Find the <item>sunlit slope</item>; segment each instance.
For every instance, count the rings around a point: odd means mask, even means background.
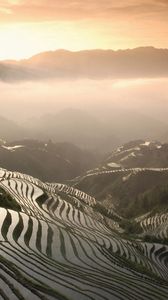
[[[166,281],[168,277],[167,266],[168,247],[160,245],[139,242],[120,238],[119,234],[107,225],[107,217],[98,211],[96,199],[84,193],[62,184],[46,184],[32,177],[18,173],[11,172],[1,169],[0,174],[0,188],[19,204],[19,210],[0,208],[0,262],[1,266],[0,277],[0,294],[2,299],[103,299],[163,299],[167,299],[168,290]]]

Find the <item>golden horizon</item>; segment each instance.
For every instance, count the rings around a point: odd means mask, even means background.
[[[145,0],[128,0],[127,2],[122,0],[90,1],[75,1],[71,0],[67,1],[63,0],[61,2],[57,0],[9,0],[5,1],[0,1],[0,37],[1,43],[0,56],[0,60],[13,59],[19,60],[20,59],[28,58],[38,53],[60,49],[66,49],[71,51],[75,51],[95,49],[111,49],[115,50],[133,48],[152,45],[157,48],[168,48],[167,32],[168,26],[167,14],[168,12],[168,1]]]

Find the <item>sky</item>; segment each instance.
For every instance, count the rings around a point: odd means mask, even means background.
[[[0,0],[0,40],[1,44],[0,51],[0,60],[9,59],[20,59],[29,57],[37,53],[50,50],[65,49],[75,51],[86,49],[122,49],[133,48],[141,46],[153,46],[159,48],[168,48],[168,0],[73,0]]]
[[[56,0],[0,0],[0,60],[11,59],[20,59],[27,58],[44,51],[61,49],[65,49],[73,51],[88,49],[125,49],[146,46],[153,46],[157,48],[168,48],[168,0]],[[145,79],[117,81],[110,80],[82,80],[77,82],[67,81],[26,82],[8,83],[0,82],[1,100],[1,114],[12,119],[17,119],[19,117],[25,119],[32,116],[51,112],[71,106],[86,109],[93,106],[93,108],[100,106],[100,112],[109,102],[109,105],[120,105],[126,108],[132,108],[138,111],[142,111],[148,114],[154,114],[161,120],[165,111],[166,120],[168,111],[167,98],[167,85],[168,79],[160,79],[159,74],[157,79]],[[155,102],[155,109],[152,109],[153,105]]]

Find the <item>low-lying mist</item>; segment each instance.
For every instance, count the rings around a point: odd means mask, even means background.
[[[168,102],[167,96],[168,94],[168,78],[162,79],[147,79],[125,80],[71,80],[67,81],[59,80],[55,80],[36,82],[4,83],[0,82],[1,98],[1,115],[20,122],[28,118],[40,116],[47,113],[56,113],[66,108],[82,109],[95,114],[101,114],[105,117],[107,112],[114,113],[110,110],[117,109],[124,109],[135,111],[158,119],[167,122]]]
[[[36,132],[35,138],[42,138],[44,139],[53,138],[58,141],[66,141],[78,144],[83,147],[87,147],[89,143],[94,147],[113,139],[114,143],[109,143],[108,149],[114,145],[133,139],[145,138],[162,139],[167,139],[168,127],[168,122],[167,118],[168,110],[168,78],[157,79],[114,80],[89,80],[85,79],[67,80],[49,80],[30,82],[0,83],[1,97],[1,110],[0,115],[15,122],[20,126]],[[25,137],[30,136],[26,132]]]

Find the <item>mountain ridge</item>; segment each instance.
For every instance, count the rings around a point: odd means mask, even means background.
[[[148,46],[150,47],[139,47],[134,49],[118,50],[83,50],[74,52],[66,50],[60,50],[44,52],[35,55],[30,58],[18,61],[0,61],[0,79],[5,81],[26,80],[35,80],[54,78],[59,78],[63,79],[68,78],[74,79],[81,78],[100,79],[107,78],[112,79],[119,78],[123,79],[136,78],[143,78],[168,77],[168,49],[160,49]]]
[[[107,53],[105,52],[117,53],[130,51],[139,51],[143,50],[150,51],[160,50],[168,52],[168,48],[160,48],[152,46],[140,46],[138,47],[133,48],[119,49],[115,50],[110,48],[108,49],[104,49],[98,48],[92,49],[76,50],[70,50],[62,48],[53,50],[43,51],[32,55],[27,58],[21,59],[16,59],[18,60],[12,59],[1,59],[0,62],[7,62],[11,63],[18,62],[22,62],[30,60],[38,56],[50,54],[59,53],[91,53],[102,52]]]

